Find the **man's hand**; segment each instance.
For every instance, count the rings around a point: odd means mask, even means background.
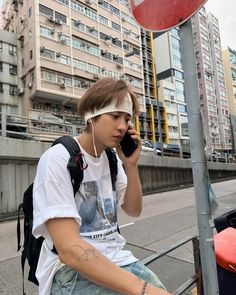
[[[117,153],[119,157],[123,163],[125,167],[128,166],[136,166],[139,158],[142,147],[141,142],[141,140],[136,130],[131,126],[130,126],[127,131],[131,136],[137,145],[137,147],[135,151],[128,157],[125,156],[119,144],[118,146],[117,144],[116,149]]]

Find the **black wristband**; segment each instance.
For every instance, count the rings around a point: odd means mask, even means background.
[[[141,292],[141,295],[147,295],[146,291],[148,283],[149,282],[145,281],[144,282]]]

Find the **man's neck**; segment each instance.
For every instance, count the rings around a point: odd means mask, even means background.
[[[105,150],[105,146],[102,145],[96,142],[96,139],[94,143],[93,142],[93,138],[91,133],[89,132],[84,131],[82,134],[78,135],[77,139],[82,147],[87,153],[93,157],[96,157],[94,146],[94,145],[95,144],[96,145],[97,157],[100,157],[101,153]]]

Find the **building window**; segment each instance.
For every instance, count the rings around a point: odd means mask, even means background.
[[[115,14],[119,16],[120,14],[120,10],[112,5],[110,3],[110,11]]]
[[[24,66],[24,57],[22,60],[22,69]]]
[[[0,41],[0,53],[2,50],[2,41]]]
[[[41,73],[41,78],[44,80],[52,82],[56,82],[56,74],[55,72],[45,71],[47,70],[42,70]]]
[[[33,57],[33,52],[34,51],[30,50],[30,59],[34,58]]]
[[[42,36],[54,39],[54,36],[55,30],[47,28],[46,27],[40,26],[40,35],[42,35]]]
[[[9,73],[12,75],[17,75],[17,66],[15,65],[9,65]]]
[[[12,95],[17,95],[18,89],[19,88],[15,85],[9,85],[9,93]]]
[[[108,19],[104,17],[101,15],[99,15],[99,22],[104,25],[107,26],[108,26]]]
[[[0,62],[0,72],[4,71],[3,70],[3,64],[4,63]]]
[[[59,2],[67,6],[69,6],[69,0],[58,0]]]
[[[73,66],[76,68],[86,71],[86,62],[82,61],[83,60],[74,59],[73,62]]]
[[[55,11],[55,17],[56,21],[57,19],[62,21],[62,22],[66,24],[67,22],[67,17],[64,15],[60,13]]]
[[[3,83],[0,83],[0,93],[3,93]]]
[[[57,61],[60,63],[67,64],[65,65],[70,65],[71,63],[71,58],[68,56],[62,54],[61,55],[58,51],[56,55],[57,57]]]
[[[16,55],[17,49],[17,47],[13,45],[9,45],[9,53],[15,55]]]
[[[41,48],[40,54],[41,56],[49,59],[55,60],[55,52],[51,50],[45,48],[43,51]]]
[[[114,22],[112,22],[112,28],[120,32],[121,30],[121,26],[118,24]]]
[[[39,4],[39,12],[48,16],[54,17],[53,16],[53,10],[41,4]]]

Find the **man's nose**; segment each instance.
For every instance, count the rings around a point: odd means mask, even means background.
[[[123,119],[121,119],[120,121],[119,119],[118,128],[118,129],[122,131],[126,131],[128,127],[128,123],[127,120]]]

